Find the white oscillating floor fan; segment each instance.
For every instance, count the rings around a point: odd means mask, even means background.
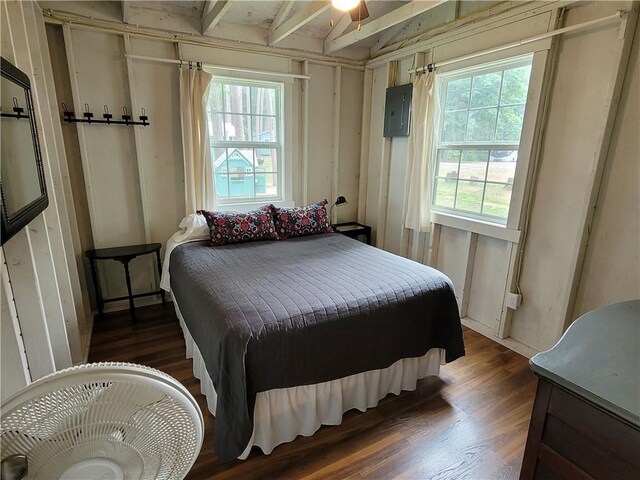
[[[194,463],[202,446],[204,427],[202,414],[193,396],[177,380],[157,370],[139,365],[123,363],[95,363],[65,369],[42,378],[29,385],[2,404],[0,445],[2,460],[3,480],[31,479],[100,480],[138,479],[183,479]],[[24,471],[25,457],[28,468]]]

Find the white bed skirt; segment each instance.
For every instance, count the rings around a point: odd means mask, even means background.
[[[253,446],[257,445],[266,454],[270,454],[276,446],[294,440],[298,435],[311,436],[323,425],[339,425],[345,412],[352,409],[363,411],[374,406],[389,393],[399,394],[403,390],[410,391],[415,390],[419,379],[429,376],[439,374],[440,365],[445,363],[445,350],[437,348],[429,350],[423,357],[402,359],[385,369],[373,370],[322,383],[288,388],[275,389],[258,393],[254,411],[254,428],[252,436],[244,452],[238,458],[242,460],[247,458]],[[217,395],[210,376],[207,372],[204,360],[186,325],[174,298],[174,304],[186,342],[187,358],[192,358],[194,375],[200,381],[201,391],[206,397],[209,411],[215,415],[217,399]]]

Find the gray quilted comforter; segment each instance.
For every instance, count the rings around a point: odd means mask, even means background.
[[[170,259],[171,287],[185,322],[201,353],[218,395],[214,432],[215,451],[222,461],[235,459],[244,451],[252,434],[255,397],[261,391],[323,382],[374,369],[386,368],[401,358],[419,357],[435,346],[446,350],[447,363],[464,355],[462,332],[456,301],[450,280],[438,271],[338,234],[324,234],[279,241],[267,241],[212,247],[204,242],[184,244],[173,250]]]

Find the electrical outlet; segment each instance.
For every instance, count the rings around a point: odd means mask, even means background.
[[[505,304],[506,307],[515,310],[521,305],[522,299],[522,295],[520,294],[512,293],[508,293],[506,297]]]

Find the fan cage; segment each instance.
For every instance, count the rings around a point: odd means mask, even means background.
[[[175,479],[184,477],[195,461],[202,445],[204,426],[202,414],[195,400],[185,387],[169,375],[149,367],[125,363],[97,363],[77,366],[54,373],[36,381],[5,402],[2,407],[0,447],[3,459],[14,454],[27,454],[29,465],[28,478],[59,478],[69,466],[88,459],[106,459],[114,461],[124,470],[125,478],[158,479]]]

